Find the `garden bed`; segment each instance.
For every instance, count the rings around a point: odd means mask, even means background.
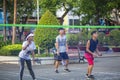
[[[113,52],[120,52],[120,48],[112,48]]]
[[[110,49],[107,47],[99,46],[98,49],[100,51],[108,51]]]

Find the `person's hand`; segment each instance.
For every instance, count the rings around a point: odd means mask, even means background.
[[[30,44],[30,41],[28,41],[27,46],[31,45]]]
[[[35,60],[32,61],[34,66],[35,63]]]
[[[68,49],[66,49],[66,53],[68,53]]]
[[[55,52],[58,54],[56,55],[59,55],[59,51]]]
[[[33,66],[35,63],[35,59],[32,59]]]
[[[98,56],[102,56],[102,53],[98,53]]]
[[[94,53],[91,54],[95,57],[98,57],[98,55]]]

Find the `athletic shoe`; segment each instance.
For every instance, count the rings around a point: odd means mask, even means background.
[[[87,73],[85,77],[88,77],[88,75]],[[93,77],[94,79],[94,75],[90,75]]]
[[[59,71],[57,70],[54,71],[57,73],[59,73]]]
[[[72,72],[68,69],[64,69],[65,71],[70,72]]]
[[[87,73],[85,77],[86,77],[87,79],[88,75]]]
[[[93,79],[94,77],[95,76],[91,75],[86,78],[88,79]]]

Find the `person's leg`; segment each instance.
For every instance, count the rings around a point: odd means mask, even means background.
[[[62,54],[64,55],[62,56],[64,61],[65,61],[65,70],[69,72],[71,71],[68,69],[69,62],[69,58],[67,53],[66,52]]]
[[[20,58],[20,71],[19,80],[22,80],[23,76],[24,68],[24,61],[26,61],[22,58]]]
[[[58,66],[59,68],[60,61],[57,61],[56,59],[55,64],[55,72],[58,73]]]
[[[89,78],[94,78],[93,74],[92,76],[92,72],[94,65],[94,59],[93,58],[89,58],[87,59],[88,63],[88,67],[87,76]]]
[[[65,60],[65,69],[68,69],[69,60],[67,60],[69,59]]]
[[[92,73],[92,72],[94,65],[88,65],[88,73],[87,73],[89,77]]]
[[[31,76],[32,76],[33,80],[36,79],[35,76],[35,75],[32,68],[31,60],[26,60],[26,63]]]

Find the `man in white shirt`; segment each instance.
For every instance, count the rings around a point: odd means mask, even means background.
[[[58,56],[58,60],[56,60],[55,65],[55,72],[58,73],[60,73],[58,71],[58,67],[60,63],[60,59],[59,58],[61,58],[65,63],[65,69],[63,70],[70,72],[69,68],[68,70],[69,58],[67,53],[68,51],[68,47],[66,37],[65,32],[66,31],[62,28],[59,29],[59,34],[56,38],[56,46],[55,44],[57,51],[57,55],[61,57],[59,57]]]

